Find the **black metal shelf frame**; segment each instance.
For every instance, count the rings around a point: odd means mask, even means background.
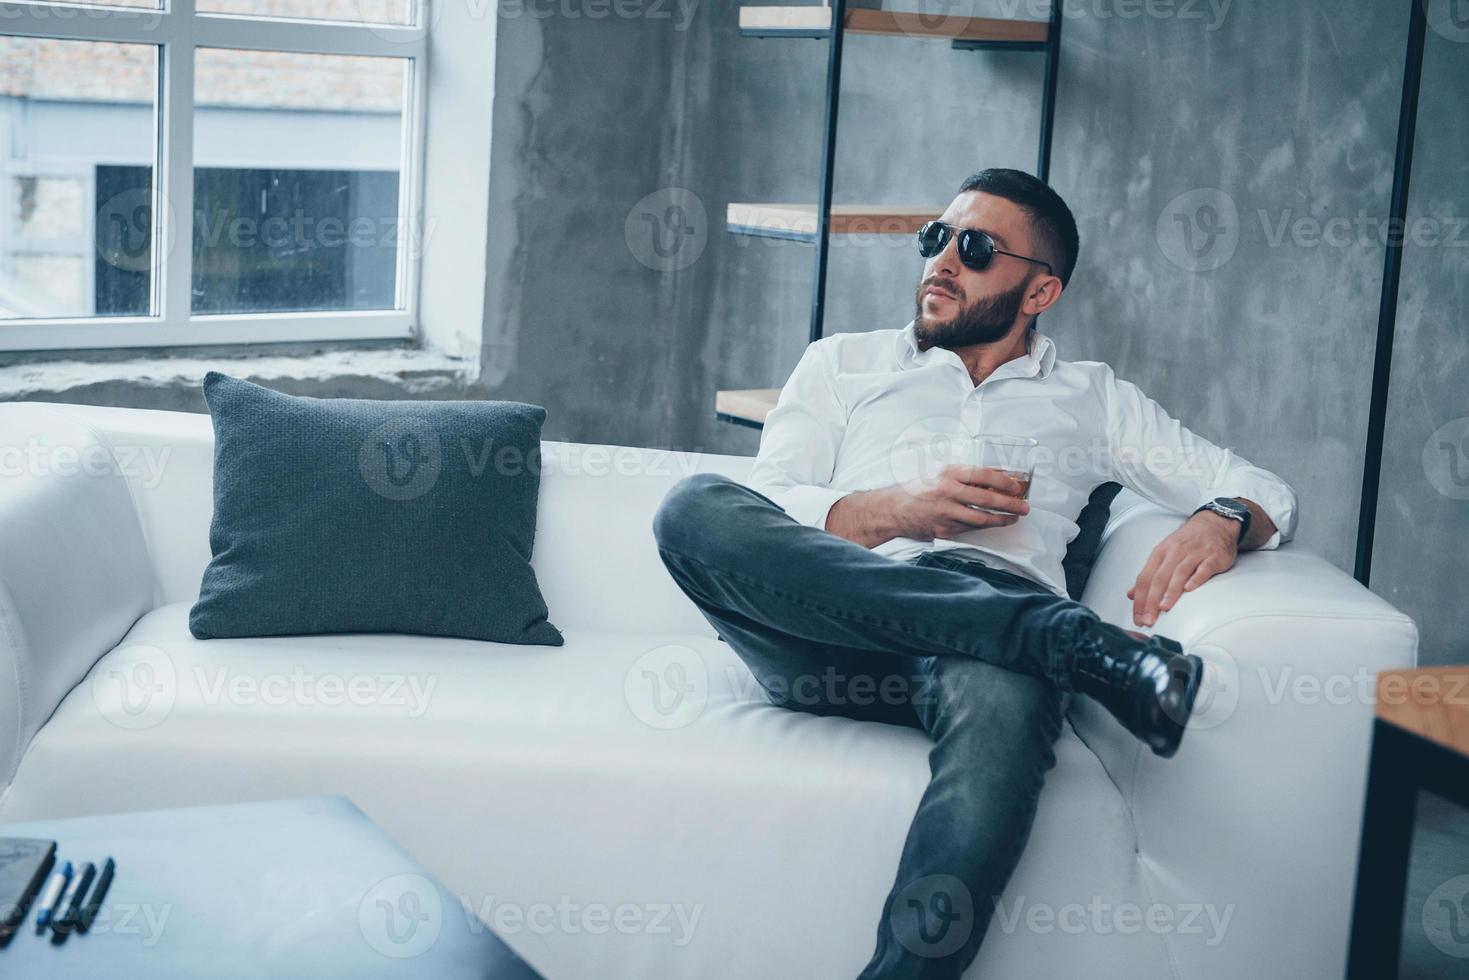
[[[1396,323],[1409,190],[1413,160],[1427,25],[1425,0],[1408,0],[1410,18],[1387,237],[1383,286],[1380,301],[1361,492],[1354,575],[1363,586],[1369,585],[1377,516],[1391,368]]]
[[[809,339],[813,342],[823,337],[830,231],[831,209],[847,7],[847,0],[830,0],[830,28],[773,28],[741,29],[742,36],[771,38],[815,38],[829,40],[821,164],[814,241],[816,252]],[[1049,179],[1064,0],[1053,0],[1046,42],[1020,41],[951,40],[954,49],[979,51],[992,50],[1044,52],[1046,56],[1043,85],[1037,175],[1042,180]],[[759,424],[718,413],[719,418],[760,428]],[[811,240],[809,236],[792,234],[784,236],[767,234],[767,237],[783,237],[803,241]]]

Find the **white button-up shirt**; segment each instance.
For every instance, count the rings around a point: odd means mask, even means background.
[[[930,542],[897,537],[872,549],[895,560],[907,560],[930,549],[971,548],[988,564],[1026,576],[1066,596],[1062,562],[1068,545],[1078,533],[1077,519],[1095,487],[1113,480],[1155,503],[1185,516],[1215,497],[1243,497],[1257,503],[1278,528],[1262,547],[1274,548],[1294,534],[1297,506],[1295,491],[1277,476],[1192,433],[1133,384],[1118,378],[1102,361],[1058,361],[1053,340],[1032,330],[1028,354],[1003,364],[976,386],[958,354],[938,346],[919,351],[912,322],[905,328],[837,334],[808,345],[766,421],[748,485],[775,501],[799,522],[823,529],[832,504],[849,493],[901,484],[913,487],[932,482],[948,463],[975,464],[973,437],[981,435],[1026,435],[1039,442],[1027,513],[1011,526],[973,530]]]

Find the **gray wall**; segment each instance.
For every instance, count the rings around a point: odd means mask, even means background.
[[[548,400],[547,430],[556,437],[754,453],[759,434],[716,421],[711,410],[716,389],[780,386],[807,342],[813,250],[804,244],[731,236],[722,230],[728,201],[814,201],[818,180],[826,45],[814,40],[740,38],[735,4],[704,3],[683,32],[667,20],[505,19],[500,25],[491,190],[493,214],[506,216],[495,233],[489,278],[490,336],[503,347],[487,358],[487,373],[505,379],[500,391]],[[984,164],[1035,168],[1041,57],[953,51],[946,43],[854,36],[847,40],[837,175],[838,202],[946,203],[959,180]],[[920,261],[908,237],[835,238],[829,283],[828,331],[899,327],[910,317]],[[704,216],[684,242],[684,268],[664,272],[645,265],[652,228],[640,216],[663,217],[662,207],[641,204],[647,195],[671,188],[701,204]]]
[[[1469,662],[1469,604],[1462,599],[1469,576],[1469,315],[1469,121],[1464,96],[1469,78],[1469,16],[1456,24],[1443,18],[1445,4],[1433,4],[1426,50],[1420,120],[1408,214],[1408,225],[1391,380],[1382,487],[1374,547],[1373,588],[1420,622],[1424,662]]]

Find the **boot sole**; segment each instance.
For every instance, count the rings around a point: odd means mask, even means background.
[[[1196,655],[1185,655],[1184,660],[1190,666],[1188,684],[1184,696],[1183,720],[1176,722],[1172,737],[1167,743],[1151,745],[1153,752],[1161,758],[1170,758],[1176,753],[1186,731],[1187,718],[1191,717],[1204,672],[1203,660]],[[1181,654],[1181,646],[1174,641],[1163,638],[1155,638],[1172,648]]]

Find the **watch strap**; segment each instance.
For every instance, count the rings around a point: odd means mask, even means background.
[[[1193,514],[1207,510],[1236,521],[1240,524],[1238,542],[1242,543],[1249,529],[1251,522],[1251,515],[1248,508],[1231,500],[1229,505],[1222,504],[1218,497],[1198,507]]]

